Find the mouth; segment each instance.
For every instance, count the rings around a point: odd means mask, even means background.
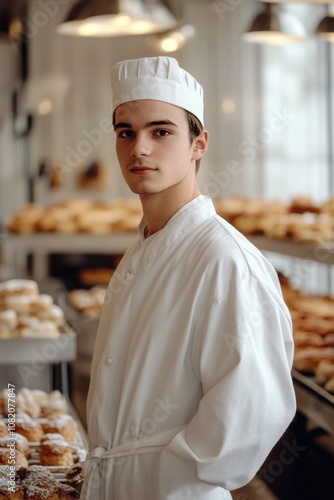
[[[146,175],[156,171],[156,169],[151,167],[145,166],[134,166],[129,169],[131,173],[135,174],[136,175]]]

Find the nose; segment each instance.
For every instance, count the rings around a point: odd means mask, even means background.
[[[136,158],[141,157],[145,157],[149,155],[150,153],[150,149],[149,140],[146,136],[139,134],[134,138],[134,139],[132,143],[131,152],[131,156]]]

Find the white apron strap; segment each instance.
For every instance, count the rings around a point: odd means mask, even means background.
[[[173,428],[143,439],[131,441],[106,450],[104,447],[96,447],[88,454],[84,463],[83,464],[83,475],[85,479],[82,489],[80,499],[83,500],[92,500],[94,499],[90,496],[93,491],[93,484],[100,484],[101,478],[100,470],[102,460],[113,460],[122,457],[147,453],[156,453],[161,451],[173,438],[180,431],[186,427],[184,425]]]

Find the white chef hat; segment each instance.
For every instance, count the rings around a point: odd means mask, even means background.
[[[204,117],[203,88],[189,73],[180,67],[176,59],[164,56],[126,60],[116,63],[112,69],[111,83],[113,95],[112,106],[113,113],[119,105],[130,101],[146,99],[158,100],[172,104],[182,108],[192,113],[204,124]]]

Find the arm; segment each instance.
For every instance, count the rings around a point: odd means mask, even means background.
[[[204,396],[199,403],[198,410],[184,430],[177,434],[162,452],[156,469],[155,482],[157,498],[180,499],[195,497],[196,488],[192,493],[191,488],[218,486],[231,490],[246,484],[256,473],[293,418],[295,411],[295,398],[290,373],[293,351],[290,316],[278,292],[270,293],[264,284],[253,278],[246,278],[225,296],[214,302],[199,326],[193,348],[193,369],[202,382]]]

